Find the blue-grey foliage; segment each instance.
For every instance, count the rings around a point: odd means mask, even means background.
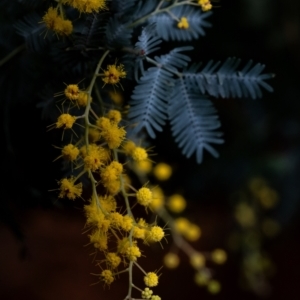
[[[199,92],[195,92],[189,88],[184,78],[180,78],[175,81],[175,86],[169,99],[168,114],[173,135],[180,148],[182,148],[182,153],[188,157],[195,153],[198,164],[202,162],[204,149],[206,150],[215,157],[218,157],[218,153],[210,144],[223,144],[222,133],[215,131],[221,125],[218,119],[217,112],[208,98]]]
[[[240,59],[233,58],[229,58],[222,64],[219,62],[214,63],[212,60],[207,63],[203,69],[199,72],[200,64],[194,64],[189,68],[183,72],[184,76],[192,89],[193,88],[197,87],[203,94],[206,93],[212,96],[225,98],[234,97],[250,97],[254,99],[262,97],[262,88],[272,93],[272,87],[264,81],[273,77],[273,74],[261,74],[265,67],[265,66],[259,63],[254,65],[252,61],[249,61],[244,68],[239,71],[237,69],[240,63]]]
[[[106,46],[110,49],[120,48],[122,47],[131,46],[131,41],[132,33],[133,29],[128,27],[128,24],[124,23],[121,22],[117,16],[113,16],[115,17],[111,17],[106,27],[105,35],[106,39]]]
[[[159,44],[161,44],[162,40],[156,35],[155,36],[156,25],[157,24],[153,23],[148,25],[142,30],[140,37],[139,35],[138,40],[135,45],[136,61],[135,75],[137,80],[138,68],[139,68],[143,75],[144,71],[144,67],[143,62],[146,56],[160,49]]]
[[[16,32],[23,37],[28,48],[35,52],[41,51],[45,45],[49,43],[54,37],[52,32],[47,33],[47,29],[44,23],[41,23],[41,17],[37,12],[33,12],[26,15],[15,23],[14,26],[16,28]]]
[[[152,138],[156,136],[154,129],[158,131],[162,131],[162,127],[165,123],[167,118],[167,105],[174,83],[174,72],[177,73],[177,68],[184,68],[190,60],[190,57],[180,52],[193,49],[190,47],[174,48],[170,53],[155,58],[155,62],[159,64],[162,67],[150,67],[141,78],[134,90],[130,102],[130,109],[128,117],[133,123],[138,123],[134,131],[139,131],[144,127]]]
[[[170,9],[170,13],[177,18],[177,20],[171,17],[169,13],[165,12],[155,15],[149,19],[150,23],[154,22],[157,23],[157,35],[167,41],[171,40],[176,41],[189,41],[193,39],[197,39],[201,36],[205,35],[205,27],[211,27],[210,23],[206,21],[206,18],[210,16],[211,12],[202,13],[199,8],[195,8],[191,6],[182,6],[184,5]],[[188,18],[189,28],[185,29],[181,29],[177,27],[178,21],[183,17]]]
[[[60,82],[74,83],[83,81],[82,86],[89,83],[96,66],[105,51],[110,50],[102,65],[102,71],[108,65],[116,62],[124,64],[127,75],[121,82],[127,95],[133,90],[129,103],[128,120],[136,125],[131,133],[142,134],[146,132],[154,139],[157,131],[162,131],[165,124],[170,123],[173,136],[185,156],[189,157],[195,154],[198,162],[202,162],[204,149],[215,157],[219,156],[214,146],[223,142],[222,135],[218,130],[220,123],[217,113],[208,96],[225,98],[236,97],[260,98],[263,90],[271,92],[273,88],[265,81],[271,78],[273,74],[263,73],[264,65],[250,61],[240,69],[240,59],[228,58],[224,63],[211,61],[205,64],[192,63],[187,51],[193,50],[191,46],[171,48],[171,43],[165,44],[161,41],[193,41],[206,34],[205,30],[212,25],[206,20],[212,12],[203,12],[197,2],[148,0],[115,0],[107,1],[108,10],[90,14],[81,14],[70,6],[63,6],[66,18],[71,20],[73,25],[73,34],[68,36],[59,36],[47,29],[41,18],[50,6],[48,1],[23,0],[14,5],[12,1],[4,0],[0,5],[7,13],[14,24],[15,32],[11,32],[8,36],[15,36],[14,41],[6,49],[20,48],[20,35],[26,44],[26,51],[36,53],[28,55],[28,64],[36,67],[37,80],[26,85],[26,89],[36,91],[42,102],[39,106],[44,108],[43,113],[48,111],[51,106],[49,95],[54,87],[43,92],[42,89],[48,81],[48,77],[55,78]],[[178,23],[183,17],[187,18],[188,28],[179,28]],[[100,78],[97,82],[100,88],[109,89],[108,85],[104,86]],[[126,84],[135,78],[135,87]],[[92,98],[99,99],[100,92]],[[18,90],[26,90],[21,85]],[[36,86],[41,86],[41,90],[37,90]],[[2,29],[3,36],[6,29]]]

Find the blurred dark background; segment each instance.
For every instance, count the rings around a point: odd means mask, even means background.
[[[194,272],[188,263],[188,259],[182,256],[182,263],[175,272],[162,269],[160,284],[154,291],[164,299],[179,299],[193,297],[205,299],[300,299],[298,284],[300,261],[299,217],[300,191],[300,87],[299,83],[300,57],[300,2],[296,0],[223,0],[215,4],[214,14],[210,19],[214,27],[207,30],[207,35],[194,45],[197,50],[193,59],[204,62],[211,59],[224,61],[228,57],[240,57],[244,65],[249,59],[266,65],[265,72],[277,75],[269,83],[275,88],[273,93],[264,92],[263,99],[213,99],[221,120],[226,144],[218,147],[220,158],[215,159],[206,154],[201,165],[196,164],[194,158],[188,159],[184,158],[173,141],[168,127],[154,142],[157,162],[164,161],[173,167],[174,173],[170,181],[161,185],[168,194],[180,191],[189,201],[189,207],[184,214],[200,226],[203,233],[201,239],[193,246],[203,252],[222,247],[228,252],[228,262],[222,266],[212,266],[215,278],[221,282],[223,290],[217,295],[210,295],[205,288],[198,287],[193,283]],[[84,222],[81,202],[57,201],[55,193],[48,190],[56,188],[56,181],[61,177],[60,162],[51,163],[58,153],[52,146],[59,138],[55,132],[45,132],[50,120],[41,118],[41,111],[37,106],[39,96],[33,90],[18,89],[19,81],[36,80],[37,84],[45,84],[49,78],[28,78],[23,71],[32,67],[23,60],[20,70],[13,60],[0,67],[1,79],[1,135],[2,139],[0,225],[0,299],[121,299],[127,292],[127,277],[122,275],[111,287],[104,290],[102,284],[89,286],[98,280],[89,273],[98,271],[93,265],[90,247],[84,247],[89,241],[82,233]],[[240,228],[234,219],[234,193],[246,188],[248,181],[256,177],[264,178],[279,197],[279,203],[269,214],[280,226],[280,232],[275,238],[262,240],[261,249],[273,263],[273,271],[268,280],[270,289],[268,293],[260,293],[248,288],[241,273],[243,252],[230,250],[230,236]],[[155,248],[144,253],[148,256],[141,259],[141,264],[146,268],[159,268],[162,264],[162,251]],[[22,39],[10,41],[2,36],[0,47],[2,57],[22,43]],[[8,15],[1,17],[2,35],[5,31],[8,38],[13,30]],[[164,250],[168,249],[172,244],[164,244]]]

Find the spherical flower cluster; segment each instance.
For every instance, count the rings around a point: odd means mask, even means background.
[[[146,160],[148,157],[148,155],[145,149],[141,147],[136,147],[132,152],[132,157],[135,161],[140,162]]]
[[[180,29],[187,29],[189,28],[189,24],[187,18],[185,17],[181,17],[180,21],[177,23],[177,27]]]
[[[187,240],[191,241],[195,241],[199,239],[201,235],[201,231],[200,227],[195,224],[190,223],[186,218],[181,217],[174,220],[174,226],[176,230],[176,231],[183,235]]]
[[[201,7],[203,11],[207,11],[212,9],[212,5],[210,1],[208,0],[198,0],[198,3]]]
[[[69,145],[64,146],[62,150],[62,154],[63,158],[67,160],[72,161],[72,162],[76,160],[79,154],[79,150],[76,146],[72,144],[67,144]]]
[[[138,257],[141,257],[141,254],[140,249],[135,245],[134,245],[127,247],[127,248],[125,253],[127,258],[131,261],[136,261]]]
[[[142,205],[147,207],[152,201],[153,200],[153,196],[151,190],[149,188],[143,187],[137,191],[136,196],[138,203]]]
[[[73,30],[73,26],[70,20],[64,20],[58,13],[57,9],[52,7],[50,7],[42,19],[42,22],[45,23],[46,27],[54,32],[59,35],[69,35],[71,34]]]
[[[56,128],[60,128],[63,127],[65,129],[71,129],[76,120],[76,117],[69,114],[61,114],[58,118],[56,124]]]
[[[118,267],[121,262],[121,258],[115,253],[114,252],[110,252],[106,254],[106,260],[110,266],[114,269]]]
[[[107,70],[104,71],[104,77],[101,79],[103,80],[105,84],[112,84],[114,85],[119,83],[120,79],[121,78],[125,78],[126,76],[126,70],[125,72],[124,67],[121,63],[119,66],[116,66],[116,64],[112,65],[108,65],[107,67]]]
[[[179,256],[177,254],[170,252],[165,255],[163,260],[166,267],[170,269],[174,269],[179,265],[180,261]]]
[[[123,127],[118,127],[118,126],[115,122],[110,120],[111,119],[104,117],[100,117],[96,122],[96,124],[99,128],[101,137],[107,142],[109,148],[112,149],[118,148],[124,139],[126,134],[126,132]]]
[[[65,88],[64,93],[67,98],[68,99],[74,101],[72,100],[77,100],[80,92],[79,88],[77,84],[70,84]]]
[[[64,95],[67,96],[65,97],[71,101],[75,101],[79,107],[80,106],[84,107],[87,105],[88,101],[88,94],[85,92],[80,90],[77,84],[68,84],[64,91]]]
[[[115,194],[119,192],[121,184],[120,179],[121,174],[123,170],[123,165],[120,163],[116,161],[112,161],[109,165],[102,169],[100,174],[102,183],[103,185],[107,190],[110,194]]]
[[[107,250],[108,246],[108,237],[106,232],[102,232],[102,230],[96,229],[95,230],[94,229],[90,235],[89,234],[90,243],[94,245],[95,248],[101,251],[103,251]]]
[[[153,272],[148,272],[150,273],[146,273],[148,274],[144,276],[144,281],[145,285],[149,287],[153,287],[158,285],[158,278],[157,274]]]
[[[63,178],[60,182],[60,193],[58,197],[61,198],[67,197],[68,198],[72,200],[76,199],[76,198],[81,196],[82,192],[82,183],[75,184],[75,178],[73,177],[69,178]]]
[[[227,259],[227,255],[225,251],[221,249],[214,249],[216,250],[212,251],[211,256],[212,261],[217,264],[221,264],[225,263]]]
[[[163,181],[168,180],[172,174],[172,170],[171,166],[165,163],[158,163],[155,167],[153,171],[154,175],[158,180]]]
[[[113,275],[111,271],[107,269],[108,270],[103,270],[100,276],[100,279],[104,281],[105,283],[109,285],[110,284],[114,281],[114,279]]]
[[[153,197],[153,199],[149,206],[152,209],[150,210],[156,211],[160,209],[164,204],[164,197],[165,197],[163,192],[161,188],[157,187],[152,191]]]
[[[183,211],[185,209],[186,205],[186,201],[182,196],[178,194],[173,194],[175,195],[170,196],[167,203],[169,210],[175,213],[179,213]]]
[[[62,0],[63,5],[64,4],[67,4],[78,10],[79,12],[84,13],[90,13],[99,12],[99,10],[105,10],[106,8],[106,0]]]
[[[116,110],[111,110],[107,113],[106,117],[113,123],[117,124],[121,121],[122,117],[120,111]]]
[[[150,228],[150,229],[146,231],[146,235],[145,240],[150,243],[156,242],[160,242],[164,236],[165,235],[163,229],[161,227],[157,226],[154,226]]]
[[[153,293],[152,289],[151,291],[147,286],[144,290],[143,292],[142,290],[142,299],[150,299]]]
[[[204,267],[205,265],[205,260],[206,262],[204,255],[198,252],[193,253],[190,257],[190,263],[195,269],[199,269]]]
[[[85,146],[81,148],[82,158],[83,156],[84,165],[85,169],[90,170],[93,172],[99,169],[106,162],[108,158],[106,150],[102,147],[101,147],[96,144],[89,144],[87,149],[86,146]]]

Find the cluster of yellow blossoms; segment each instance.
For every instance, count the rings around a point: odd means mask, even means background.
[[[130,185],[128,176],[124,172],[124,163],[119,162],[119,157],[128,162],[148,162],[148,154],[145,148],[136,145],[133,141],[125,139],[126,133],[125,128],[121,126],[122,116],[119,110],[110,110],[104,115],[97,117],[93,124],[86,121],[91,109],[90,105],[91,101],[90,92],[81,90],[77,84],[71,84],[66,86],[65,90],[57,95],[65,95],[65,101],[69,101],[71,111],[86,105],[84,116],[77,116],[66,113],[61,114],[54,125],[55,128],[71,129],[76,121],[84,120],[84,124],[77,124],[84,127],[85,132],[82,138],[75,143],[69,143],[61,148],[61,153],[59,157],[75,165],[80,172],[77,177],[64,178],[59,181],[59,198],[66,198],[73,200],[80,198],[83,192],[81,177],[87,175],[91,181],[93,191],[88,204],[83,207],[86,218],[86,224],[85,228],[91,244],[97,253],[101,253],[106,258],[96,262],[101,269],[98,279],[106,284],[111,284],[120,273],[128,272],[136,265],[144,274],[145,291],[140,289],[143,299],[160,300],[159,296],[153,295],[153,291],[148,288],[157,286],[159,277],[155,272],[145,272],[138,262],[138,258],[142,257],[141,242],[146,245],[162,241],[165,236],[164,230],[155,223],[150,225],[145,219],[141,218],[136,219],[130,209],[136,203],[146,208],[150,207],[157,197],[151,188],[144,186],[137,190]],[[126,74],[122,67],[109,66],[107,73],[117,69],[116,76]],[[107,77],[107,82],[115,85],[116,81],[110,82],[110,74],[104,73],[103,80]],[[124,211],[124,203],[118,203],[122,198],[125,202],[126,210]]]
[[[63,9],[63,7],[58,4],[57,8],[50,7],[43,17],[41,22],[46,25],[47,29],[51,30],[60,36],[67,36],[71,34],[73,30],[73,26],[70,20],[65,19]],[[60,3],[68,5],[76,9],[81,13],[94,13],[103,10],[107,9],[106,4],[106,0],[61,0]],[[57,11],[60,10],[60,13]]]
[[[190,27],[188,19],[185,15],[178,20],[177,21],[177,26],[179,29],[183,29],[185,30],[189,28]],[[204,12],[208,11],[212,9],[212,5],[210,1],[211,0],[197,0],[198,4],[201,8],[203,12]]]

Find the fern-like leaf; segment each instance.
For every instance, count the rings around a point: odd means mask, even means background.
[[[117,16],[113,16],[109,21],[106,27],[106,31],[105,34],[107,47],[113,49],[117,48],[122,47],[130,46],[131,44],[132,28],[129,28],[126,23],[124,23],[120,22]]]
[[[162,131],[162,127],[166,122],[167,101],[173,81],[173,74],[161,68],[151,67],[145,71],[145,73],[141,78],[139,84],[135,87],[130,103],[130,108],[128,116],[132,123],[138,123],[134,130],[136,132],[140,131],[144,127],[150,136],[155,139],[156,135],[154,129],[158,131]]]
[[[182,68],[186,66],[190,60],[189,56],[182,54],[181,51],[191,50],[192,47],[187,46],[173,49],[170,53],[159,57],[155,57],[155,61],[161,67],[152,67],[148,69],[141,78],[138,84],[135,88],[130,103],[129,101],[130,107],[128,117],[132,123],[138,123],[134,131],[137,132],[144,128],[146,129],[151,138],[155,138],[156,136],[154,129],[158,131],[162,131],[162,126],[165,125],[167,117],[167,105],[168,99],[172,91],[174,84],[173,76],[177,73],[177,68]]]
[[[184,76],[190,87],[195,87],[196,85],[202,94],[207,93],[212,96],[217,97],[221,96],[222,98],[235,97],[250,97],[254,99],[262,97],[262,93],[261,89],[263,88],[270,92],[274,91],[271,86],[264,81],[271,78],[273,78],[273,74],[261,74],[265,67],[264,65],[258,63],[253,66],[253,62],[249,61],[241,71],[236,71],[240,63],[240,60],[235,58],[229,58],[220,66],[220,62],[209,61],[203,69],[199,72],[198,72],[200,65],[193,64],[188,70],[183,72]]]
[[[18,20],[14,25],[16,32],[24,38],[27,46],[29,49],[35,52],[39,52],[42,48],[54,38],[53,34],[51,33],[46,34],[47,29],[44,23],[40,23],[42,19],[40,15],[35,12],[33,12],[25,16],[24,16],[22,20]]]
[[[129,9],[133,7],[137,1],[138,0],[114,0],[112,3],[112,5],[111,10],[116,13],[122,14],[128,10]]]
[[[189,41],[193,39],[197,39],[201,36],[205,35],[204,27],[211,27],[210,23],[206,21],[206,18],[211,15],[211,12],[201,12],[201,9],[186,5],[183,5],[170,9],[170,15],[166,12],[154,15],[153,17],[149,18],[149,22],[153,23],[153,22],[157,23],[157,35],[167,41],[171,40],[176,41]],[[178,21],[183,17],[187,18],[189,25],[189,27],[185,29],[181,29],[177,27]],[[174,17],[171,16],[176,16],[176,20]]]
[[[196,93],[189,89],[183,77],[175,81],[175,87],[169,101],[169,107],[168,112],[172,133],[182,152],[188,158],[195,153],[198,164],[202,162],[204,149],[208,151],[213,157],[218,157],[218,152],[210,144],[220,144],[224,142],[221,137],[223,133],[215,131],[220,125],[216,111],[211,102],[204,94]]]
[[[135,47],[136,58],[135,71],[135,76],[137,79],[138,75],[138,67],[143,75],[144,72],[144,67],[143,62],[146,56],[160,49],[161,48],[157,46],[163,41],[156,36],[155,35],[155,30],[156,24],[153,23],[148,25],[144,28],[143,29],[141,34],[138,39],[138,42],[136,42]]]

